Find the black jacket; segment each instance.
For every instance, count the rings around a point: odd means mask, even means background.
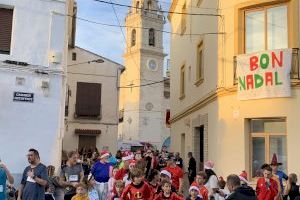
[[[251,187],[247,186],[242,186],[238,188],[235,191],[227,197],[226,200],[257,200],[257,198],[255,192]]]

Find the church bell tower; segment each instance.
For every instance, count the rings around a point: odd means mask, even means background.
[[[126,30],[126,48],[124,56],[124,63],[126,68],[121,77],[120,102],[120,109],[124,114],[123,120],[119,126],[119,137],[126,140],[136,140],[144,142],[148,142],[160,147],[162,142],[163,128],[165,124],[163,101],[164,84],[163,67],[165,54],[163,52],[163,35],[162,31],[164,26],[165,20],[157,0],[133,0],[132,5],[125,20]]]

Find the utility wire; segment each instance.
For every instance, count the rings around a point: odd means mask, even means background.
[[[134,88],[143,87],[156,84],[162,83],[167,81],[170,79],[165,79],[163,80],[154,82],[146,84],[139,85],[133,86],[135,85],[130,86],[120,87],[118,88]]]
[[[128,28],[137,29],[141,29],[148,30],[151,28],[145,27],[129,26],[121,25],[121,26],[113,24],[104,23],[100,22],[96,22],[88,19],[83,18],[70,15],[65,15],[67,16],[78,19],[79,20],[103,26],[116,27]],[[180,36],[187,35],[199,36],[204,35],[209,35],[226,34],[223,32],[213,32],[201,33],[197,33],[185,34],[179,33],[168,31],[161,30],[157,29],[155,29],[155,31],[160,32],[171,34],[178,35],[182,35]]]
[[[120,26],[120,30],[124,40],[125,48],[127,48],[126,45],[127,47],[126,37],[123,31],[120,21],[115,8],[113,4],[111,4],[113,10],[117,21],[118,23],[119,28]],[[140,70],[138,67],[135,59],[132,55],[131,53],[130,55],[134,63],[134,65],[137,69],[139,72]],[[112,2],[112,0],[109,1]]]
[[[101,3],[114,5],[122,7],[132,8],[141,10],[145,10],[149,11],[165,13],[169,14],[173,14],[188,15],[209,16],[215,16],[220,17],[222,16],[218,14],[214,14],[208,13],[209,14],[199,13],[189,13],[185,12],[185,13],[180,12],[176,12],[161,10],[147,8],[147,9],[142,8],[128,5],[116,3],[104,1],[102,0],[94,0],[94,1]]]

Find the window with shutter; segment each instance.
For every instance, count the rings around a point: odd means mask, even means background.
[[[101,117],[101,84],[97,83],[91,83],[77,82],[77,86],[76,103],[75,117],[80,118],[93,118],[100,119]]]
[[[11,41],[12,27],[13,15],[13,11],[12,9],[0,8],[0,54],[10,54]]]

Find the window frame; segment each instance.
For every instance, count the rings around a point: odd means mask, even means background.
[[[185,98],[185,64],[183,64],[180,69],[180,88],[179,92],[180,90],[180,95],[179,99],[181,100]]]
[[[132,47],[136,46],[136,29],[132,29],[131,34],[131,47]]]
[[[287,136],[287,122],[286,118],[260,118],[258,119],[265,120],[276,120],[280,119],[284,120],[286,128],[286,131],[284,132],[277,132],[279,133],[271,132],[252,132],[251,128],[250,129],[249,134],[249,146],[250,150],[249,155],[249,176],[250,180],[256,179],[255,178],[252,173],[253,169],[253,164],[252,166],[253,160],[253,138],[264,138],[265,140],[265,163],[269,163],[271,161],[270,150],[270,138],[273,136],[284,136],[286,140],[285,150],[287,159],[288,161]],[[249,119],[249,128],[250,126],[251,127],[251,120],[255,120],[253,119]],[[288,169],[288,163],[286,163],[286,169]]]
[[[155,29],[154,28],[150,28],[148,31],[148,45],[151,46],[155,47],[155,42],[156,44],[155,39],[156,41],[155,33]],[[152,32],[153,34],[153,39],[151,36]]]
[[[204,52],[204,42],[202,39],[197,46],[197,54],[196,59],[197,57],[196,66],[196,80],[195,85],[198,86],[202,84],[204,80],[204,57],[205,59]],[[200,52],[202,52],[201,59],[200,56]],[[201,62],[201,67],[200,65]]]
[[[261,51],[265,51],[268,50],[268,15],[267,13],[268,9],[273,8],[284,6],[286,6],[287,10],[287,17],[286,21],[287,25],[287,46],[289,47],[290,38],[289,35],[290,30],[289,19],[289,6],[287,2],[283,2],[285,3],[280,3],[269,5],[260,5],[254,8],[244,9],[243,11],[244,15],[243,22],[244,29],[243,36],[244,40],[243,47],[244,45],[243,52],[244,53],[246,53],[246,44],[247,40],[246,33],[246,14],[255,12],[262,11],[264,12],[264,44],[265,42],[264,49]]]
[[[13,35],[14,19],[15,12],[14,7],[7,6],[9,7],[4,6],[0,6],[0,9],[10,10],[12,12],[11,15],[11,25],[10,36],[9,40],[10,38],[9,45],[9,51],[5,51],[0,49],[0,55],[11,55],[12,45]]]

